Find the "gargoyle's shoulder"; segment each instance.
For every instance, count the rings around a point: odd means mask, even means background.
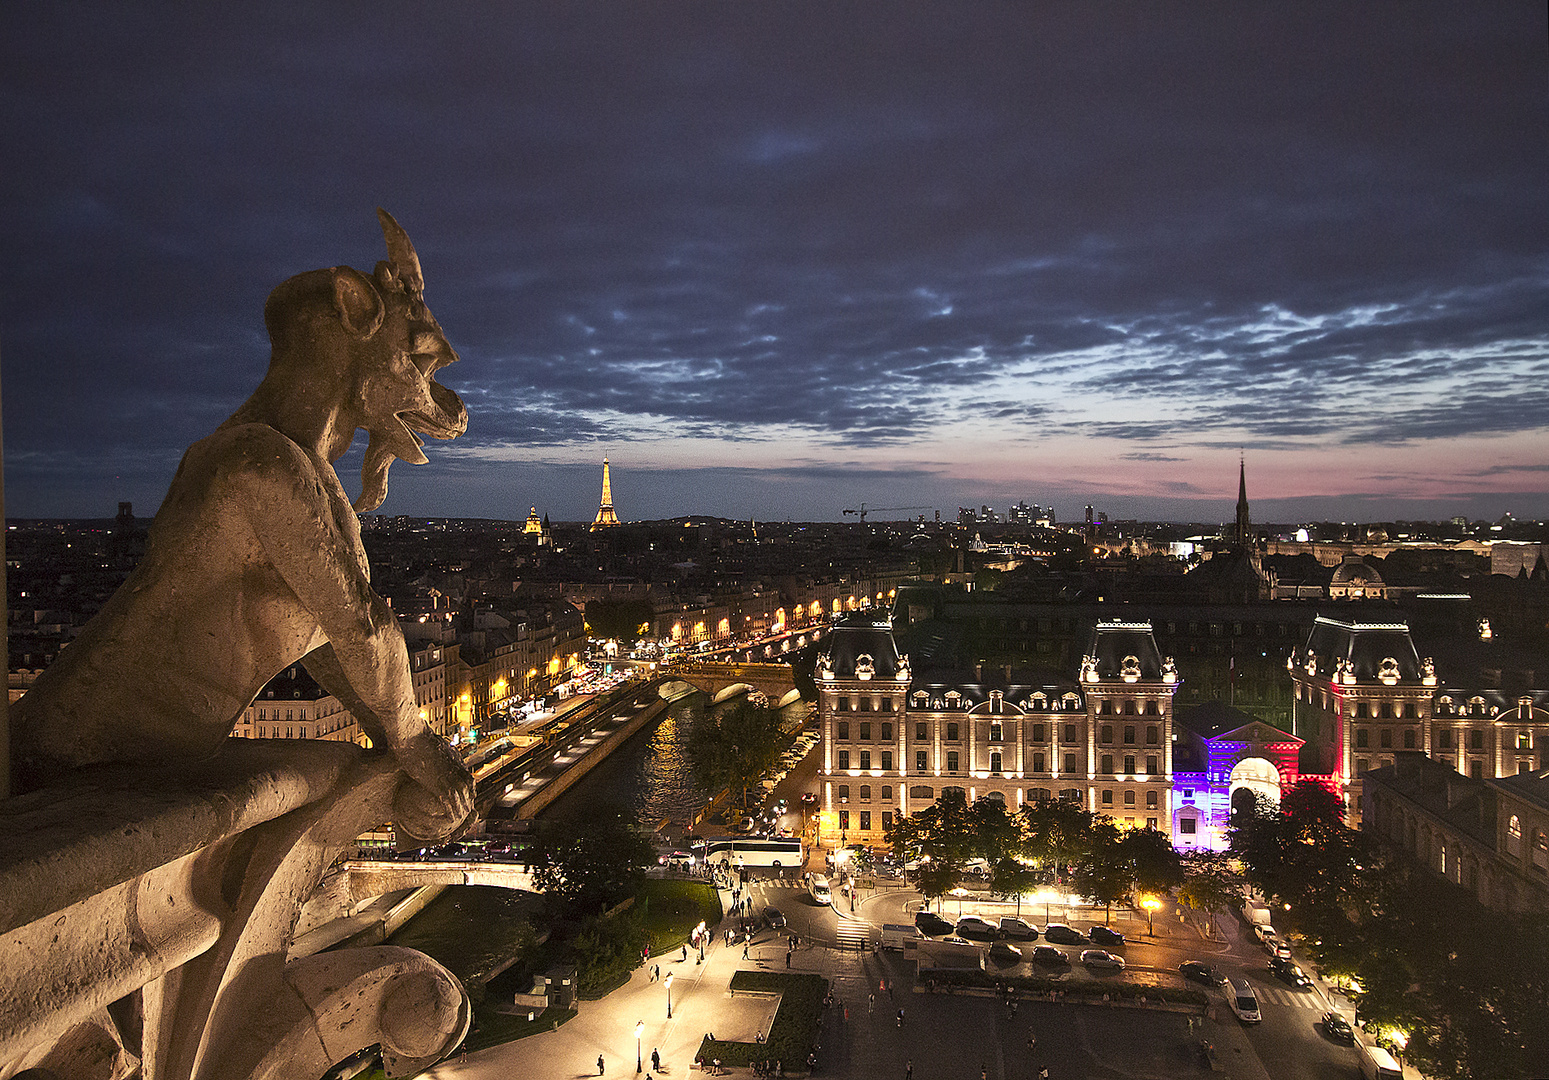
[[[229,481],[245,478],[270,482],[289,480],[306,484],[315,483],[319,463],[299,445],[280,431],[266,424],[249,423],[223,427],[189,447],[179,471],[202,473],[223,477]]]

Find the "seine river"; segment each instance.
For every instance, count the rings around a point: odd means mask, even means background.
[[[714,708],[704,694],[695,694],[672,703],[662,718],[630,739],[540,814],[540,822],[583,820],[605,805],[621,806],[641,824],[653,828],[665,820],[686,824],[704,806],[706,795],[694,784],[686,753],[688,733],[707,707]],[[481,886],[452,886],[394,935],[390,943],[420,949],[438,960],[466,981],[477,981],[502,963],[515,945],[515,928],[520,919],[537,915],[536,898],[529,895]],[[798,701],[783,711],[788,724],[805,715],[808,705]]]

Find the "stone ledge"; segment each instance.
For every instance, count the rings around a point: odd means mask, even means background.
[[[0,803],[0,833],[8,841],[0,851],[0,934],[7,933],[305,805],[327,794],[367,753],[352,744],[300,740],[280,742],[231,739],[220,755],[206,762],[162,768],[103,767],[80,770],[68,788],[46,788]]]

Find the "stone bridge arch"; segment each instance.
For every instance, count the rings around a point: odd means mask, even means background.
[[[708,694],[718,703],[742,693],[756,691],[763,694],[772,705],[782,706],[799,699],[792,668],[785,663],[741,663],[697,662],[676,667],[668,673],[668,679],[684,683]]]

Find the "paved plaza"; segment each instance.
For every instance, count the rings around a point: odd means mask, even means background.
[[[911,1062],[915,1079],[1036,1080],[1040,1066],[1048,1068],[1051,1080],[1161,1080],[1212,1075],[1198,1060],[1196,1045],[1202,1036],[1214,1041],[1226,1076],[1239,1080],[1269,1080],[1244,1031],[1232,1020],[1202,1020],[1193,1031],[1185,1015],[1143,1009],[1021,1002],[1015,1012],[989,996],[915,993],[913,965],[899,954],[844,951],[804,943],[793,955],[791,971],[820,973],[832,979],[836,1000],[824,1019],[816,1076],[874,1080],[905,1080]],[[671,952],[660,960],[663,974],[672,973],[673,1018],[666,1016],[666,987],[640,968],[626,985],[599,1001],[580,1003],[578,1016],[558,1029],[448,1061],[426,1074],[439,1080],[509,1080],[514,1077],[595,1077],[600,1054],[608,1076],[631,1075],[636,1071],[636,1023],[645,1023],[639,1047],[644,1073],[680,1078],[701,1075],[690,1066],[706,1032],[725,1038],[748,1038],[767,1027],[774,1001],[766,996],[730,993],[730,977],[740,968],[786,969],[784,948],[755,948],[745,961],[740,944],[728,947],[716,940],[699,966],[692,950],[686,963]],[[660,1074],[650,1068],[653,1048],[662,1056]],[[785,1063],[792,1072],[806,1072],[802,1063]]]

